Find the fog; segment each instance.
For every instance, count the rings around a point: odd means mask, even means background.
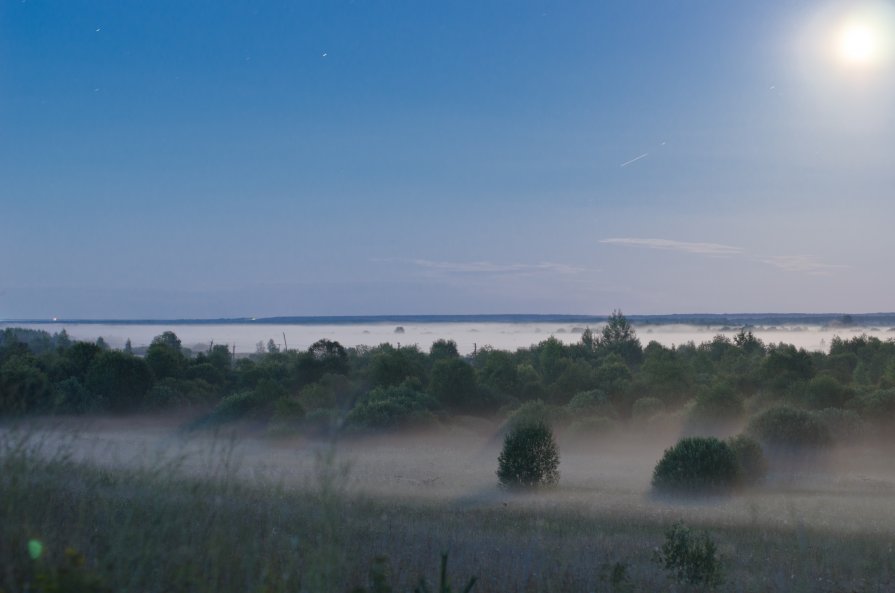
[[[885,453],[885,448],[853,447],[840,449],[801,465],[773,463],[765,484],[737,496],[682,500],[657,498],[650,490],[652,470],[664,450],[679,437],[678,427],[645,431],[632,429],[596,440],[572,442],[560,436],[561,476],[558,488],[518,495],[499,488],[495,474],[501,441],[499,426],[481,419],[463,418],[439,429],[423,433],[345,439],[335,442],[298,438],[276,440],[255,435],[243,428],[240,433],[185,431],[184,417],[157,417],[99,418],[44,421],[34,432],[49,450],[61,446],[69,449],[77,459],[110,467],[174,467],[188,475],[204,476],[232,470],[232,477],[267,484],[280,483],[289,488],[315,488],[321,452],[335,448],[334,464],[346,468],[345,489],[351,494],[407,503],[437,504],[440,508],[460,510],[499,508],[581,513],[662,524],[674,517],[702,524],[821,529],[835,533],[884,533],[895,528],[895,506],[890,503],[895,490],[895,459]]]
[[[415,344],[425,350],[437,339],[450,339],[456,342],[461,353],[468,354],[485,346],[508,350],[531,346],[552,336],[566,343],[577,342],[586,326],[555,323],[418,323],[398,325],[393,323],[311,325],[307,324],[109,324],[27,324],[4,322],[0,327],[22,327],[54,333],[65,329],[73,339],[91,341],[101,337],[114,348],[121,348],[129,338],[134,347],[146,346],[158,335],[167,330],[174,331],[186,347],[205,350],[210,343],[235,346],[237,353],[255,353],[258,342],[266,343],[272,339],[281,349],[285,344],[291,349],[305,349],[320,338],[338,341],[345,346],[373,346],[384,343],[407,345]],[[895,338],[895,327],[863,327],[835,328],[807,325],[782,325],[778,326],[757,326],[751,329],[755,335],[767,343],[785,342],[810,351],[826,351],[833,337],[849,338],[864,333],[876,335],[882,339]],[[741,328],[726,326],[634,325],[643,346],[654,340],[666,346],[709,341],[717,334],[733,337]],[[590,327],[597,332],[601,325]]]

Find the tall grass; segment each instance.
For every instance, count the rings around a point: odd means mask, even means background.
[[[436,583],[440,553],[449,551],[452,580],[460,585],[477,576],[474,592],[610,590],[605,566],[624,566],[626,591],[682,591],[653,560],[653,550],[662,544],[665,530],[679,517],[665,510],[651,515],[583,514],[561,505],[531,504],[509,495],[508,503],[473,506],[370,499],[355,494],[348,488],[348,470],[332,448],[322,447],[314,480],[305,487],[289,487],[275,480],[245,476],[232,444],[224,442],[207,455],[206,470],[197,478],[181,455],[161,456],[128,468],[110,468],[77,461],[70,447],[43,440],[33,432],[0,432],[0,588],[7,593],[35,591],[35,561],[46,567],[65,566],[67,548],[83,554],[85,570],[116,592],[276,592],[344,593],[365,584],[378,557],[388,557],[391,585],[396,592],[413,591],[423,576]],[[886,591],[895,589],[895,535],[886,532],[851,534],[820,530],[795,521],[774,526],[763,520],[750,524],[720,521],[697,526],[710,532],[727,561],[727,578],[720,591]],[[29,541],[40,541],[43,553],[37,562],[29,555]]]

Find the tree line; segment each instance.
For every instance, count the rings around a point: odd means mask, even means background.
[[[430,426],[460,414],[496,418],[532,415],[548,419],[557,429],[593,435],[627,423],[660,423],[676,419],[692,433],[724,434],[727,429],[768,410],[786,409],[831,439],[850,439],[869,434],[885,435],[895,417],[895,342],[864,335],[848,339],[834,338],[828,352],[811,352],[785,344],[765,344],[745,328],[732,339],[718,335],[708,342],[667,347],[652,341],[644,347],[624,315],[615,311],[599,332],[585,330],[577,343],[565,344],[554,338],[512,352],[483,347],[473,356],[461,356],[454,341],[438,340],[426,352],[415,346],[362,346],[347,348],[331,340],[320,340],[305,350],[281,350],[272,342],[252,355],[235,358],[224,344],[196,353],[184,348],[174,332],[163,332],[138,356],[129,346],[116,351],[103,342],[72,341],[66,334],[11,328],[0,332],[0,414],[7,417],[34,414],[122,413],[188,407],[202,411],[202,423],[253,422],[272,432],[393,429]]]

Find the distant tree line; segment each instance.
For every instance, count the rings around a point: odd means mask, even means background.
[[[719,335],[708,342],[667,347],[651,341],[644,348],[629,321],[618,311],[598,333],[586,329],[577,343],[567,345],[554,338],[512,352],[481,347],[474,356],[461,356],[454,341],[438,340],[426,352],[415,346],[344,347],[337,342],[321,339],[306,350],[282,350],[272,341],[252,355],[234,358],[226,346],[216,345],[197,353],[184,348],[174,332],[162,332],[139,356],[129,347],[116,351],[100,340],[94,343],[71,340],[65,332],[56,333],[10,328],[0,332],[0,414],[7,417],[34,414],[120,413],[190,407],[203,412],[201,423],[252,422],[271,432],[398,429],[430,426],[459,415],[517,419],[527,415],[547,420],[558,430],[586,436],[609,432],[622,424],[656,425],[676,419],[689,434],[722,435],[752,420],[753,432],[772,445],[787,445],[800,434],[819,443],[887,434],[895,423],[895,342],[866,335],[832,341],[829,353],[811,352],[784,344],[766,344],[744,329],[732,339]]]

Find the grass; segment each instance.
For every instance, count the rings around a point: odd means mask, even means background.
[[[628,513],[584,507],[533,495],[510,495],[482,505],[456,505],[433,499],[412,500],[362,494],[350,485],[351,470],[341,463],[334,449],[321,448],[313,469],[314,479],[303,486],[246,474],[232,443],[221,443],[202,460],[206,472],[185,471],[190,461],[182,456],[155,457],[143,464],[120,467],[82,461],[66,443],[51,442],[32,432],[0,433],[0,590],[11,593],[23,592],[36,567],[27,544],[34,539],[42,543],[41,567],[64,566],[67,548],[83,554],[85,570],[115,592],[346,592],[366,585],[378,558],[387,557],[393,590],[412,592],[422,577],[437,583],[441,553],[449,552],[451,579],[459,585],[476,576],[475,592],[550,591],[612,591],[605,566],[624,566],[626,591],[697,591],[673,583],[654,557],[668,527],[680,518],[710,533],[725,561],[725,581],[717,590],[734,592],[805,591],[891,591],[895,585],[895,532],[888,530],[848,530],[819,527],[798,520],[804,509],[791,508],[788,522],[760,516],[766,507],[757,507],[751,520],[731,520],[707,507],[674,507],[655,500],[648,513],[638,506]]]

